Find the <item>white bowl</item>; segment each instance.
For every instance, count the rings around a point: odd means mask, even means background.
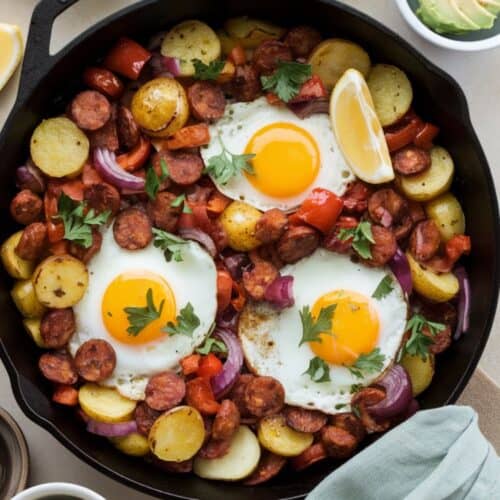
[[[423,23],[409,5],[408,0],[395,0],[402,15],[408,24],[422,37],[435,45],[453,50],[464,51],[477,51],[491,49],[500,46],[500,34],[493,34],[486,38],[479,40],[458,40],[449,38],[441,35],[433,31]]]
[[[61,495],[65,495],[78,498],[80,500],[106,500],[104,497],[93,491],[85,487],[71,483],[55,482],[34,486],[18,494],[11,499],[14,500],[40,500],[50,496]]]

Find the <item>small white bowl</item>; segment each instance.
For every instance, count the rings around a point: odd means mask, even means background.
[[[104,497],[93,491],[85,487],[71,483],[57,482],[51,482],[34,486],[18,494],[11,499],[14,500],[41,500],[47,497],[60,495],[61,496],[69,496],[74,497],[80,500],[106,500]]]
[[[454,50],[463,51],[479,51],[494,48],[500,46],[500,33],[493,33],[489,36],[479,40],[458,40],[441,35],[433,31],[422,22],[410,6],[408,0],[395,0],[402,15],[408,24],[421,36],[428,41],[438,46]]]

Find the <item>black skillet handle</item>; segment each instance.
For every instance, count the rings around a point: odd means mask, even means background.
[[[21,74],[21,80],[18,99],[22,99],[30,94],[32,90],[49,69],[52,63],[52,57],[49,52],[50,42],[53,23],[59,14],[79,0],[40,0],[36,6],[32,15]]]

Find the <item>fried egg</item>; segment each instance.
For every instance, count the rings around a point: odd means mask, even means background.
[[[240,319],[239,332],[247,364],[251,370],[260,375],[272,376],[283,384],[287,404],[319,410],[331,414],[349,410],[351,392],[376,380],[393,362],[400,347],[404,333],[407,315],[407,305],[403,290],[388,268],[369,268],[351,261],[348,256],[318,249],[314,254],[282,269],[282,275],[293,275],[295,305],[282,311],[278,311],[265,303],[250,303],[244,310]],[[335,304],[330,330],[319,335],[320,340],[301,343],[303,332],[300,313],[307,305],[313,318],[317,318],[321,310]],[[378,348],[383,360],[375,371],[354,370],[359,356],[373,351]],[[330,381],[315,382],[307,372],[314,357],[326,368]],[[392,290],[386,295],[378,299],[371,296],[388,273],[392,279]]]
[[[232,199],[243,201],[261,210],[275,208],[290,211],[298,207],[315,187],[321,187],[329,190],[340,196],[354,177],[340,150],[332,131],[328,114],[316,114],[301,120],[285,106],[271,106],[263,96],[253,102],[228,104],[223,117],[216,123],[210,126],[210,143],[200,151],[206,166],[210,158],[221,154],[224,148],[233,155],[254,154],[254,158],[250,160],[254,173],[242,172],[235,175],[224,185],[219,184],[216,178],[212,177],[219,190]]]
[[[104,231],[101,251],[88,263],[89,285],[83,298],[74,308],[76,323],[76,331],[69,343],[70,352],[74,355],[81,344],[91,339],[104,339],[112,345],[115,351],[117,363],[113,374],[102,384],[115,388],[123,395],[132,399],[143,399],[145,387],[150,376],[161,371],[178,369],[180,359],[189,354],[203,342],[215,319],[216,309],[216,269],[212,258],[195,242],[187,242],[182,248],[182,261],[166,261],[162,251],[151,244],[142,250],[128,251],[118,246],[114,240],[112,228]],[[130,325],[125,309],[129,307],[145,307],[148,290],[152,291],[153,302],[157,310],[163,301],[160,317],[150,323],[136,335],[126,332]],[[200,323],[191,336],[179,334],[173,336],[161,331],[168,322],[176,323],[176,316],[189,302]]]

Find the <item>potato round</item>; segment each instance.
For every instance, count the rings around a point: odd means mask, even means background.
[[[136,405],[136,401],[131,400],[122,396],[119,392],[114,389],[90,383],[87,383],[80,388],[79,393],[79,402],[83,411],[91,418],[101,422],[114,423],[122,422],[132,420]]]
[[[220,218],[223,227],[227,234],[228,238],[229,246],[234,249],[240,251],[248,251],[257,247],[262,243],[255,237],[255,230],[257,222],[262,214],[259,210],[248,204],[240,201],[233,201],[224,211]]]
[[[86,135],[70,119],[63,117],[58,117],[45,120],[36,128],[31,138],[30,147],[31,156],[35,164],[46,174],[52,177],[61,177],[77,175],[81,170],[87,159],[89,154],[89,141]]]
[[[146,456],[149,452],[149,443],[147,438],[141,434],[135,432],[126,436],[120,437],[115,437],[110,439],[114,446],[119,450],[124,453],[128,455],[135,456]]]
[[[286,418],[282,415],[272,415],[264,418],[259,421],[258,432],[258,437],[259,441],[263,447],[276,454],[282,456],[290,457],[299,455],[312,444],[314,437],[312,433],[299,432],[293,429],[286,424]]]
[[[399,186],[405,195],[412,200],[417,201],[428,201],[447,191],[451,184],[453,178],[454,168],[453,160],[447,150],[441,147],[436,146],[430,151],[431,157],[431,167],[423,173],[409,176],[398,176],[397,181]]]
[[[436,302],[446,302],[452,299],[459,292],[459,281],[452,272],[439,274],[425,268],[413,258],[408,251],[406,255],[409,263],[413,285],[415,290],[424,297]]]
[[[424,361],[420,356],[412,356],[408,354],[405,354],[400,361],[401,365],[406,369],[410,378],[412,384],[413,396],[417,396],[423,392],[430,384],[434,375],[434,355],[429,354]]]
[[[85,264],[76,258],[69,255],[61,255],[59,256],[51,256],[42,261],[35,270],[32,277],[35,292],[40,303],[47,307],[54,308],[65,308],[73,306],[81,300],[88,286],[88,272]]]
[[[197,59],[206,64],[208,64],[218,58],[221,52],[221,45],[219,39],[213,30],[206,24],[197,20],[186,20],[172,28],[166,35],[162,42],[161,51],[162,55],[172,57],[177,57],[180,61],[180,74],[183,76],[191,76],[195,74],[195,70],[192,60]]]
[[[25,329],[35,343],[39,348],[48,348],[45,344],[41,335],[40,325],[41,325],[41,318],[30,318],[23,320],[23,325]]]
[[[16,282],[11,292],[12,299],[20,312],[25,318],[41,318],[43,315],[46,309],[39,301],[35,293],[32,281],[28,279]]]
[[[325,40],[318,45],[313,51],[309,57],[309,63],[312,67],[312,72],[320,77],[328,90],[332,90],[337,82],[347,69],[353,68],[359,70],[365,78],[370,71],[371,63],[368,53],[360,46],[350,41],[342,39],[335,38]]]
[[[15,251],[23,233],[23,231],[19,231],[10,236],[7,240],[5,240],[0,249],[0,256],[4,267],[10,276],[17,279],[26,279],[30,278],[33,272],[35,265],[34,261],[25,260],[20,258]]]
[[[457,199],[450,193],[446,193],[425,204],[425,209],[427,216],[435,222],[438,227],[443,240],[447,241],[456,235],[460,235],[465,233],[465,217],[461,206]]]
[[[189,115],[189,107],[185,90],[179,82],[172,78],[165,77],[161,77],[151,80],[142,86],[134,95],[131,104],[131,110],[134,118],[147,134],[154,137],[167,137],[183,127],[187,120]]]
[[[268,22],[246,16],[232,18],[227,20],[225,24],[225,29],[230,38],[247,49],[254,49],[264,41],[269,40],[276,40],[281,38],[285,33],[285,29]]]
[[[176,462],[180,462],[192,458],[202,446],[205,439],[205,429],[203,419],[197,409],[190,406],[178,406],[160,416],[153,425],[149,433],[148,439],[151,452],[162,460]]]
[[[411,84],[406,74],[401,70],[395,66],[384,64],[377,64],[371,70],[367,80],[367,83],[373,99],[375,109],[382,126],[388,126],[398,121],[410,108],[413,98],[413,92]]]
[[[233,437],[228,452],[222,457],[214,459],[195,458],[193,465],[193,471],[199,476],[206,479],[230,481],[236,481],[244,478],[248,476],[254,471],[258,464],[260,459],[261,451],[258,440],[253,432],[246,426],[240,426]]]

